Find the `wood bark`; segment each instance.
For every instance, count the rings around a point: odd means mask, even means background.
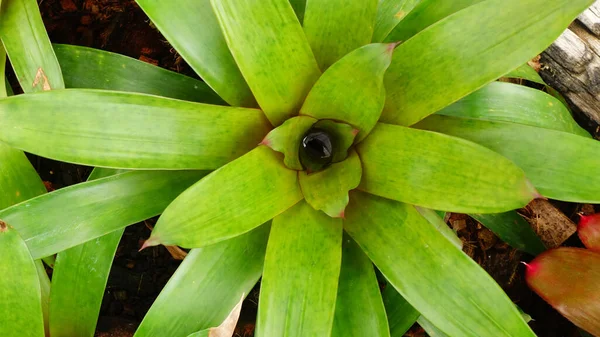
[[[540,74],[546,83],[563,94],[569,103],[576,119],[585,128],[599,139],[600,133],[600,0],[599,0],[579,16],[559,38],[545,51],[541,54],[540,63]]]

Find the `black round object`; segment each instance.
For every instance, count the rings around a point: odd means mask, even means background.
[[[316,128],[311,128],[304,136],[300,145],[300,158],[303,166],[308,169],[315,170],[322,168],[332,162],[333,156],[333,150],[332,137],[324,130]]]

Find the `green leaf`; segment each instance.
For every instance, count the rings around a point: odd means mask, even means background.
[[[50,296],[50,333],[53,337],[94,336],[106,284],[112,264],[114,255],[125,228],[123,228],[105,235],[65,250],[58,253],[52,276],[53,284]],[[117,170],[95,168],[87,180],[90,181],[119,173]]]
[[[527,63],[502,76],[505,78],[512,78],[516,79],[525,80],[543,85],[546,92],[560,101],[566,108],[570,110],[569,105],[566,101],[564,97],[557,91],[551,87],[546,84],[538,73]]]
[[[297,204],[274,219],[267,247],[259,302],[256,337],[296,337],[313,336],[330,337],[333,323],[342,255],[341,247],[342,241],[342,223],[340,219],[333,219],[318,211],[313,210],[306,202],[302,201]]]
[[[295,12],[298,19],[301,25],[303,23],[305,10],[306,6],[306,1],[308,0],[289,0],[290,3]]]
[[[580,215],[580,220],[578,226],[578,235],[585,247],[596,252],[600,252],[600,213],[597,213],[593,215]]]
[[[0,210],[22,201],[37,196],[46,192],[45,186],[36,172],[23,152],[0,143]]]
[[[533,82],[544,85],[546,92],[560,101],[564,107],[570,111],[569,105],[565,98],[557,91],[553,88],[547,85],[536,71],[531,67],[527,64],[525,64],[504,75],[503,77],[510,78],[514,78],[527,80]],[[585,136],[590,136],[586,132]]]
[[[388,283],[382,293],[383,300],[388,319],[388,322],[390,327],[391,337],[402,337],[413,325],[421,314],[415,309]]]
[[[422,216],[432,224],[438,231],[441,234],[447,239],[456,247],[462,250],[463,248],[463,243],[454,231],[444,222],[443,218],[439,215],[433,210],[421,207],[415,206],[416,209],[419,213]]]
[[[5,48],[23,91],[27,93],[38,91],[64,88],[63,80],[60,67],[45,29],[36,0],[3,0],[0,15],[0,38]]]
[[[433,337],[447,337],[449,336],[439,329],[423,316],[421,316],[417,319],[417,323],[426,331],[428,336]]]
[[[411,12],[415,6],[424,0],[380,0],[379,3],[376,18],[372,42],[382,42],[385,38],[399,22],[406,18],[407,14]]]
[[[358,186],[361,180],[362,173],[361,162],[355,151],[352,151],[349,157],[343,161],[332,165],[324,170],[314,173],[309,174],[305,171],[298,172],[299,183],[305,199],[315,210],[321,210],[331,217],[344,217],[344,212],[348,202],[348,192]]]
[[[339,337],[390,337],[389,329],[385,311],[373,265],[353,239],[344,235],[342,249],[342,262],[339,281],[333,328],[330,336]]]
[[[234,335],[236,325],[240,315],[243,301],[244,294],[241,299],[232,310],[222,323],[217,327],[206,329],[199,332],[188,335],[188,337],[229,337]]]
[[[0,221],[0,255],[4,261],[0,265],[0,273],[2,277],[2,287],[0,287],[0,312],[2,312],[2,324],[0,324],[0,336],[44,337],[44,322],[43,317],[41,291],[35,264],[25,244],[15,229],[8,223]]]
[[[599,303],[600,285],[597,281],[600,277],[600,254],[584,249],[563,247],[545,252],[531,262],[527,267],[525,277],[528,284],[532,289],[559,312],[576,325],[596,336],[600,335],[600,307]]]
[[[224,101],[209,87],[203,82],[129,57],[96,49],[76,46],[55,44],[53,47],[63,71],[64,80],[66,88],[78,88],[101,89],[143,93],[197,102],[221,105],[225,105]]]
[[[303,170],[303,168],[299,158],[299,149],[303,138],[306,133],[317,120],[314,118],[307,116],[296,116],[287,120],[281,125],[273,130],[263,139],[262,144],[268,146],[274,150],[284,154],[284,164],[289,168],[293,170]]]
[[[363,167],[363,177],[359,189],[380,196],[432,209],[454,212],[469,213],[490,213],[506,211],[523,207],[537,195],[525,177],[523,171],[505,158],[477,144],[440,134],[380,123],[373,131],[368,138],[357,146]]]
[[[58,254],[52,280],[52,289],[50,295],[50,332],[53,337],[88,336],[94,336],[96,325],[105,287],[116,250],[124,230],[123,228],[63,251]]]
[[[256,102],[248,86],[236,64],[228,48],[214,13],[211,7],[210,0],[186,0],[178,1],[176,7],[169,1],[156,0],[135,0],[164,36],[183,58],[208,85],[228,103],[233,106],[256,107]]]
[[[495,214],[468,214],[489,229],[502,240],[514,248],[524,251],[534,256],[539,254],[546,250],[546,248],[540,239],[536,234],[528,223],[515,211]]]
[[[7,79],[5,75],[6,67],[6,53],[5,49],[1,46],[0,47],[0,97],[7,97],[8,95],[8,90],[10,90],[11,89]],[[0,1],[0,14],[1,12],[1,0]]]
[[[330,66],[350,52],[369,43],[373,34],[373,24],[377,10],[378,0],[349,1],[345,0],[309,0],[306,5],[306,11],[304,15],[304,31],[313,51],[320,69],[324,71]]]
[[[23,152],[0,143],[0,209],[4,209],[17,203],[37,196],[46,192],[46,188],[35,170]],[[6,97],[11,86],[6,86],[5,77],[6,53],[0,44],[0,98]]]
[[[201,247],[240,235],[266,222],[295,204],[303,198],[298,184],[296,171],[287,169],[281,161],[278,154],[265,146],[259,146],[244,156],[213,172],[184,192],[168,207],[158,221],[149,240],[145,242],[145,246],[162,245],[177,245],[187,248]]]
[[[385,79],[387,98],[381,121],[401,125],[411,125],[491,82],[524,63],[539,53],[561,34],[576,16],[594,2],[593,0],[558,0],[551,2],[544,0],[488,0],[476,4],[447,17],[411,38],[396,49],[392,62]]]
[[[444,0],[420,0],[408,15],[384,35],[382,34],[379,41],[393,42],[394,41],[406,41],[421,31],[439,21],[463,9],[483,1],[484,0],[454,0],[450,1]],[[506,6],[505,10],[511,8]]]
[[[213,245],[191,250],[153,304],[136,332],[134,337],[144,337],[185,336],[196,331],[216,326],[221,323],[243,294],[248,294],[260,277],[263,267],[264,257],[270,226],[266,224],[246,234]]]
[[[0,210],[25,200],[35,197],[46,192],[46,188],[40,178],[23,152],[12,148],[0,142]],[[41,260],[34,261],[41,292],[41,303],[43,315],[44,331],[48,332],[49,299],[50,289],[50,281],[43,264]],[[13,94],[9,84],[5,79],[5,75],[6,55],[3,47],[0,44],[0,98],[4,98],[9,94]]]
[[[5,83],[6,91],[7,95],[10,96],[14,95],[13,91],[12,90],[12,86],[11,88],[9,81],[8,83],[8,79],[5,78],[4,85]]]
[[[510,78],[522,79],[526,80],[543,85],[547,85],[546,84],[541,77],[532,67],[526,63],[504,75],[503,77]]]
[[[574,202],[589,203],[600,203],[600,195],[597,190],[600,185],[600,143],[592,139],[557,131],[517,124],[501,122],[493,122],[435,115],[429,118],[418,125],[418,127],[459,137],[478,143],[506,157],[523,169],[531,182],[543,196],[554,199]]]
[[[354,51],[336,63],[323,74],[310,92],[299,113],[321,119],[331,119],[343,121],[356,127],[361,131],[358,138],[363,139],[377,123],[385,101],[385,90],[383,86],[383,76],[391,61],[391,54],[396,44],[371,44]],[[353,74],[350,82],[348,75]]]
[[[43,263],[42,260],[35,260],[34,262],[36,269],[37,274],[41,292],[41,303],[43,315],[44,325],[44,330],[46,333],[51,330],[49,330],[49,307],[51,286],[51,282],[49,278]]]
[[[17,229],[25,241],[34,259],[48,256],[104,235],[126,226],[160,214],[170,202],[186,188],[202,177],[207,172],[189,171],[135,171],[67,187],[26,201],[0,211],[0,218]]]
[[[590,138],[589,134],[576,123],[567,108],[557,99],[541,91],[516,84],[500,82],[493,82],[436,113],[442,115],[494,121],[501,121],[522,124],[571,133]]]
[[[194,333],[193,333],[187,336],[188,337],[211,337],[209,334],[212,328],[210,328]]]
[[[120,169],[104,168],[100,168],[98,167],[93,169],[89,176],[87,180],[90,181],[115,175],[127,172],[131,172],[128,170]]]
[[[410,205],[405,204],[359,192],[352,192],[350,198],[350,202],[344,223],[345,230],[353,237],[382,273],[408,302],[426,318],[450,336],[472,337],[491,336],[521,337],[535,336],[527,325],[514,305],[494,280],[476,263],[444,237]]]
[[[273,125],[277,126],[297,113],[308,92],[320,75],[318,67],[309,44],[290,4],[287,0],[210,0],[224,34],[227,43],[242,73],[246,79],[259,104]]]
[[[93,90],[68,89],[28,95],[20,95],[0,101],[0,140],[14,147],[46,157],[79,164],[121,168],[154,169],[215,169],[250,150],[268,133],[268,123],[261,112],[257,110],[209,105],[140,94]]]
[[[532,321],[533,321],[533,319],[530,315],[523,311],[523,309],[518,306],[517,307],[517,308],[521,314],[524,320],[528,323]]]

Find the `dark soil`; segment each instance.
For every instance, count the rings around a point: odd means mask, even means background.
[[[53,42],[93,47],[126,55],[192,76],[197,77],[189,67],[151,24],[146,15],[132,0],[38,0],[47,29]],[[128,227],[119,246],[111,272],[102,305],[98,327],[97,336],[131,336],[149,308],[179,264],[163,246],[154,247],[138,252],[142,242],[151,235],[147,224],[140,223]],[[465,251],[487,270],[523,310],[534,318],[531,325],[538,335],[544,337],[574,337],[580,335],[575,327],[528,289],[524,282],[522,261],[530,261],[532,257],[514,250],[502,242],[492,233],[467,216],[455,214],[448,221],[465,242]],[[90,168],[53,161],[31,155],[30,159],[49,188],[55,189],[84,181],[90,172]],[[249,337],[253,335],[258,299],[258,285],[244,303],[242,317],[236,330],[237,336]],[[569,216],[574,217],[579,206],[561,203],[559,207]],[[416,324],[406,336],[426,336]],[[566,245],[581,246],[576,238],[572,238]]]

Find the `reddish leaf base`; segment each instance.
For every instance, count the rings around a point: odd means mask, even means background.
[[[527,268],[525,276],[529,287],[564,316],[578,326],[594,335],[600,336],[600,281],[600,253],[578,248],[558,248],[546,252],[540,255],[529,264],[525,264]]]
[[[591,215],[580,215],[580,220],[578,226],[578,233],[579,237],[585,246],[589,249],[600,253],[600,213]]]

